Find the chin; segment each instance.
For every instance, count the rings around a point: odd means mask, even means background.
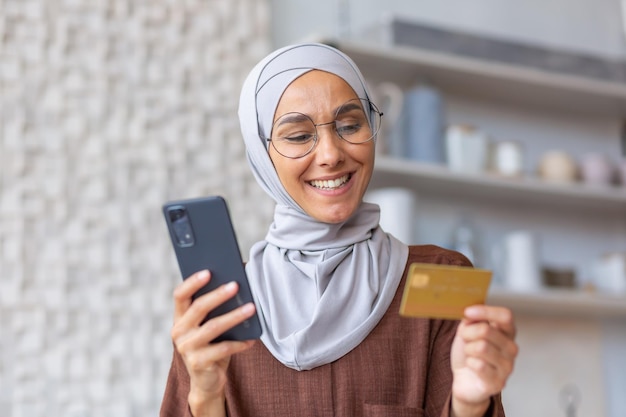
[[[356,211],[356,207],[352,209],[343,210],[334,212],[316,213],[311,216],[319,221],[330,224],[338,224],[344,222],[350,218]]]

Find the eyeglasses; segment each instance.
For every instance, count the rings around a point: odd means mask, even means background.
[[[275,150],[283,156],[293,159],[304,157],[314,149],[318,140],[318,126],[334,125],[334,129],[340,138],[352,144],[360,144],[372,140],[376,135],[380,127],[382,114],[374,104],[367,99],[356,98],[348,101],[338,108],[335,114],[335,119],[331,122],[315,124],[309,116],[298,112],[290,112],[279,117],[273,124],[271,136],[265,140],[272,143]],[[370,112],[370,121],[369,123],[365,112]]]

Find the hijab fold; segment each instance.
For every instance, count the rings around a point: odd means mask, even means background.
[[[350,218],[340,224],[328,224],[313,219],[292,199],[282,185],[269,157],[265,138],[270,136],[274,113],[282,94],[292,81],[307,72],[316,69],[335,74],[345,80],[360,98],[369,98],[364,78],[349,57],[332,47],[321,44],[300,44],[279,49],[260,62],[251,72],[244,83],[240,97],[239,116],[249,164],[258,183],[277,203],[272,224],[264,240],[252,246],[246,269],[263,328],[262,341],[275,358],[287,366],[297,370],[308,370],[337,360],[360,344],[380,321],[394,297],[408,257],[408,247],[381,229],[379,225],[380,212],[377,205],[362,203]]]

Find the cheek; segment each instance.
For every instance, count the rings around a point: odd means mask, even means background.
[[[291,159],[285,158],[278,154],[272,149],[270,151],[270,159],[271,159],[280,181],[283,186],[291,196],[292,192],[291,187],[298,183],[302,174],[306,169],[307,164],[306,161],[307,158]]]
[[[363,165],[364,169],[372,173],[374,167],[375,157],[375,149],[373,141],[370,145],[369,142],[367,147],[363,147],[359,155],[359,159]]]

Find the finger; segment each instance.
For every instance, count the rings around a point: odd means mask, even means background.
[[[209,343],[216,339],[219,336],[253,316],[255,312],[255,305],[250,302],[239,307],[227,313],[211,319],[204,323],[200,328],[200,333],[197,341],[204,344]]]
[[[503,367],[495,366],[478,358],[470,357],[466,359],[466,366],[480,378],[488,389],[494,394],[502,390],[512,372],[512,367]]]
[[[467,359],[471,358],[483,361],[487,364],[496,369],[499,374],[504,377],[509,375],[513,369],[514,357],[511,357],[506,354],[495,345],[486,340],[478,340],[464,345],[464,352]]]
[[[248,319],[255,313],[255,307],[253,303],[247,303],[223,315],[211,319],[206,322],[200,327],[196,326],[179,331],[178,328],[172,331],[175,344],[179,352],[192,351],[202,348],[208,345],[219,336],[228,330]]]
[[[219,362],[227,359],[234,354],[240,353],[249,349],[253,346],[256,341],[250,340],[248,341],[225,341],[218,344],[205,344],[202,348],[187,352],[180,350],[179,351],[185,358],[186,365],[190,371],[206,371]]]
[[[465,320],[461,322],[457,331],[458,334],[466,344],[482,341],[489,344],[499,351],[502,356],[508,359],[513,359],[517,356],[518,350],[518,346],[510,336],[499,329],[486,322],[469,322]]]
[[[174,321],[180,318],[188,309],[192,302],[192,296],[210,280],[210,273],[207,269],[196,273],[186,279],[176,287],[173,294],[174,300]]]
[[[234,281],[223,285],[195,299],[181,317],[175,322],[173,331],[181,333],[185,333],[190,329],[199,327],[201,323],[207,315],[210,312],[232,297],[237,293],[238,285]]]
[[[492,395],[500,391],[504,386],[506,378],[497,368],[486,362],[477,358],[467,358],[466,363],[467,367],[478,376],[485,386],[485,387]]]
[[[479,305],[475,305],[469,307],[464,310],[464,317],[471,321],[486,321],[500,329],[512,338],[515,338],[516,331],[512,312],[508,308],[495,306]]]

